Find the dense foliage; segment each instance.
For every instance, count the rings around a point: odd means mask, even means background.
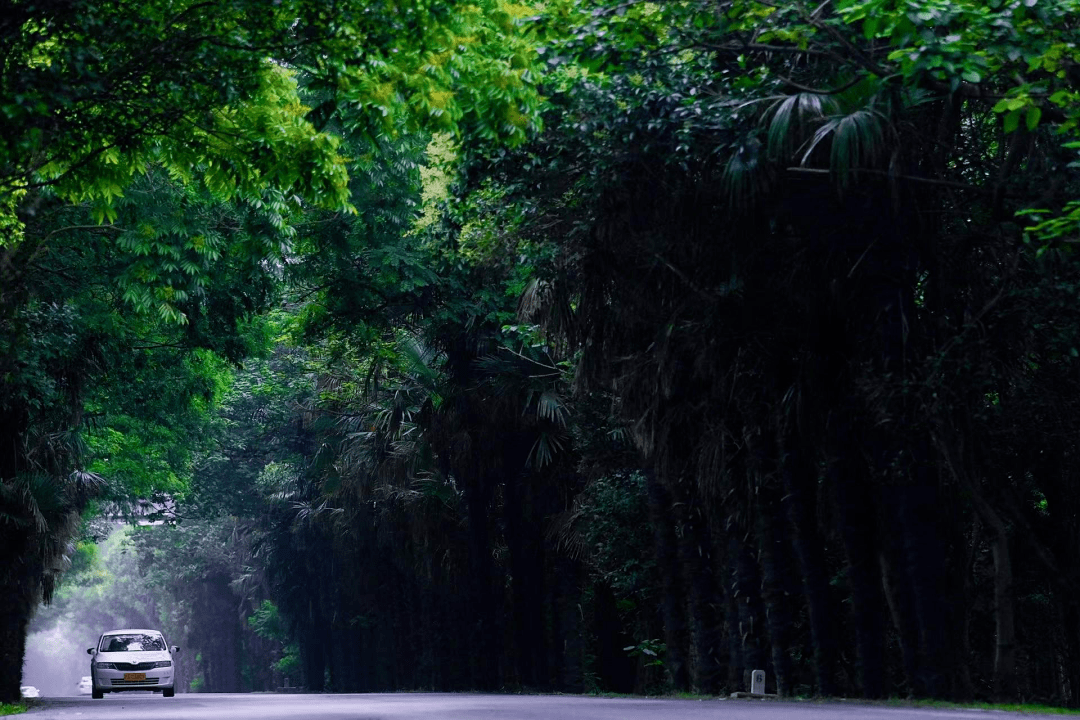
[[[760,0],[447,5],[295,1],[255,19],[242,3],[125,3],[100,18],[77,3],[15,3],[22,15],[0,25],[4,49],[0,314],[2,546],[14,561],[4,573],[4,631],[17,638],[41,589],[48,600],[83,511],[156,499],[154,519],[127,539],[162,625],[191,652],[190,690],[272,689],[288,677],[311,690],[522,689],[719,692],[746,689],[749,670],[763,667],[780,695],[979,697],[1080,703],[1080,509],[1071,459],[1080,454],[1080,267],[1076,264],[1080,2],[829,0],[813,7]],[[0,667],[0,701],[15,676]]]

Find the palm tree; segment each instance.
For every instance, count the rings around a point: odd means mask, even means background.
[[[81,526],[83,509],[101,487],[102,479],[90,473],[75,470],[62,475],[61,467],[69,464],[82,447],[76,434],[58,433],[37,440],[23,456],[33,470],[0,481],[0,539],[9,558],[0,574],[0,595],[5,599],[0,614],[0,633],[9,650],[0,669],[0,702],[15,702],[22,698],[19,691],[27,628],[35,607],[40,602],[49,603],[63,573],[67,568],[71,551],[70,542]]]

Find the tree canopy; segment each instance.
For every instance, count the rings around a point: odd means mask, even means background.
[[[18,2],[1,24],[3,74],[0,84],[0,481],[0,543],[15,561],[0,579],[11,608],[0,611],[0,640],[21,643],[36,597],[48,596],[94,510],[116,513],[151,498],[159,524],[136,528],[128,540],[167,627],[200,653],[186,677],[190,689],[267,690],[288,675],[312,690],[525,689],[706,692],[745,690],[749,671],[763,667],[780,695],[910,696],[1080,702],[1080,618],[1075,480],[1080,358],[1078,232],[1078,2],[879,0],[567,3],[183,2]],[[0,700],[9,699],[17,670],[0,666]],[[70,576],[82,587],[100,557]]]

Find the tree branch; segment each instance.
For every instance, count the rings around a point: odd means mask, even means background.
[[[902,180],[924,184],[970,191],[993,196],[996,190],[991,188],[953,181],[907,175],[898,175],[892,174],[887,171],[868,168],[855,168],[847,171],[853,173],[859,173]],[[796,167],[786,167],[787,172],[812,175],[830,175],[833,171],[829,169]],[[1013,193],[1004,196],[1017,198],[1022,197]]]
[[[802,92],[820,95],[832,95],[841,93],[853,87],[864,79],[862,77],[857,77],[849,82],[837,88],[829,90],[825,90],[817,89],[802,85],[784,76],[778,75],[777,77],[785,84]]]

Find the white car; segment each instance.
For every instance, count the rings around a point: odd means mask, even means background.
[[[91,694],[94,699],[101,699],[105,693],[127,690],[150,690],[162,693],[164,697],[172,697],[174,693],[174,677],[173,654],[180,652],[177,646],[170,648],[161,632],[147,629],[123,629],[109,631],[101,635],[96,647],[89,648],[87,652],[94,657],[91,663]]]
[[[91,676],[83,676],[77,685],[78,693],[84,695],[89,695],[92,691],[92,680]]]
[[[24,686],[20,686],[21,697],[24,699],[35,698],[39,698],[40,694],[39,690],[33,686],[26,685]]]

